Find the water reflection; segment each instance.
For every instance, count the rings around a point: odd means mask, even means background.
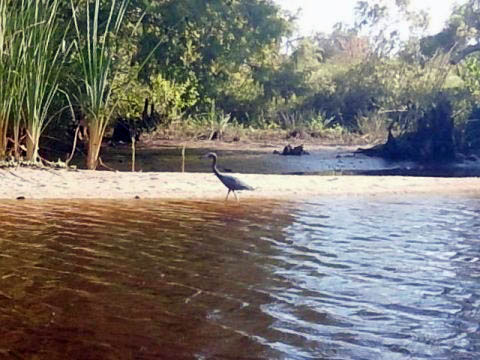
[[[290,203],[245,201],[241,203],[128,201],[124,202],[8,202],[0,205],[0,321],[3,335],[0,339],[0,357],[52,359],[78,358],[125,359],[230,359],[254,358],[277,359],[474,359],[480,356],[479,315],[480,297],[480,248],[478,238],[480,200],[460,198],[436,198],[376,199],[360,198],[314,199],[308,203]]]
[[[305,174],[328,175],[371,175],[449,177],[469,177],[480,176],[480,163],[472,161],[456,162],[442,164],[432,163],[417,163],[409,161],[392,161],[375,157],[370,157],[357,153],[350,147],[336,147],[332,146],[317,150],[311,151],[309,156],[284,156],[276,155],[271,152],[204,149],[186,149],[185,172],[211,172],[210,162],[205,160],[204,155],[211,150],[217,152],[219,156],[219,169],[229,172],[264,174],[294,174],[301,175]],[[182,167],[181,148],[138,148],[136,162],[137,170],[150,171],[181,171]],[[115,148],[106,148],[102,158],[110,166],[121,171],[131,171],[131,150],[129,145]],[[82,159],[76,159],[76,166],[83,167]]]
[[[353,153],[351,148],[333,147],[311,151],[309,156],[288,156],[274,155],[271,150],[267,152],[257,151],[220,150],[211,149],[219,154],[219,169],[229,172],[264,174],[312,174],[316,173],[328,175],[333,173],[360,174],[364,172],[375,171],[379,172],[383,171],[390,172],[401,169],[406,173],[406,167],[417,167],[413,162],[393,162],[378,158]],[[137,150],[136,167],[145,171],[181,171],[182,166],[181,148],[160,149],[150,148],[141,148]],[[121,171],[131,171],[131,151],[129,146],[126,147],[106,148],[102,158],[106,164]],[[210,149],[186,149],[185,172],[211,172],[211,162],[205,160],[204,155],[208,153]],[[80,158],[76,165],[83,166]],[[440,173],[446,172],[439,169]]]
[[[397,358],[470,359],[478,356],[480,340],[478,333],[479,313],[475,309],[479,303],[479,243],[474,234],[478,229],[478,201],[473,201],[467,205],[441,198],[400,203],[379,201],[373,202],[364,199],[343,201],[334,205],[330,203],[306,205],[296,213],[297,220],[286,229],[286,238],[293,240],[294,246],[283,249],[282,260],[292,268],[285,272],[286,266],[280,266],[279,272],[304,292],[311,292],[314,296],[297,298],[295,305],[307,306],[325,311],[345,325],[345,330],[339,332],[339,325],[317,328],[316,336],[324,339],[334,349],[342,349],[340,358],[393,359]],[[281,320],[277,326],[295,328],[304,325],[305,317],[294,317],[285,322]],[[288,302],[290,290],[283,296]]]

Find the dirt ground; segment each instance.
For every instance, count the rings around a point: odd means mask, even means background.
[[[212,173],[131,172],[47,170],[20,168],[16,170],[7,169],[0,170],[0,178],[3,185],[0,189],[0,199],[166,199],[203,200],[224,199],[227,190]],[[307,199],[315,196],[350,195],[354,196],[424,194],[457,194],[480,195],[480,178],[458,178],[383,176],[316,176],[233,174],[256,189],[242,192],[241,197],[255,199],[279,199],[296,200]]]

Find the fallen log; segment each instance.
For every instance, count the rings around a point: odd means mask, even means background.
[[[272,153],[280,155],[289,156],[293,155],[294,156],[309,155],[309,153],[308,152],[304,150],[304,148],[303,144],[299,146],[293,147],[289,144],[286,146],[285,146],[282,152],[280,152],[276,150]]]

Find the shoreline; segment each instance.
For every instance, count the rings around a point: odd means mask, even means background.
[[[0,200],[14,200],[20,198],[28,200],[80,199],[115,200],[142,199],[177,200],[223,200],[228,191],[212,173],[133,172],[116,172],[79,170],[73,171],[65,170],[19,168],[17,169],[0,169],[0,180],[3,185],[0,189]],[[480,177],[462,178],[388,176],[332,176],[310,175],[279,175],[233,174],[255,188],[255,191],[240,191],[240,199],[267,199],[300,200],[318,196],[335,196],[404,195],[411,194],[480,195]],[[232,193],[228,201],[233,201]]]
[[[353,152],[363,147],[371,147],[378,143],[368,143],[363,141],[353,142],[341,142],[334,140],[328,141],[315,139],[295,138],[274,137],[270,139],[245,139],[237,141],[231,141],[219,140],[213,141],[185,139],[186,140],[176,139],[160,139],[144,140],[138,144],[138,149],[180,149],[185,145],[187,149],[205,149],[216,151],[230,151],[247,152],[272,153],[276,150],[281,152],[285,146],[290,145],[293,147],[303,145],[307,151],[331,150],[340,149],[343,151]]]

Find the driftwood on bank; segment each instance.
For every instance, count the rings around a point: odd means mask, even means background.
[[[144,107],[141,118],[118,118],[115,124],[111,140],[112,143],[116,143],[120,142],[127,143],[131,143],[133,138],[137,142],[141,134],[155,131],[158,126],[166,122],[162,117],[158,111],[156,111],[153,103],[149,104],[148,99],[145,99]]]
[[[356,152],[370,156],[374,156],[392,160],[410,160],[424,162],[441,162],[454,160],[455,156],[454,127],[450,102],[441,97],[440,100],[419,120],[415,131],[406,133],[395,138],[390,127],[386,143],[366,149],[360,149]]]
[[[298,156],[304,155],[308,155],[310,154],[306,151],[304,149],[303,145],[293,147],[289,144],[286,146],[285,146],[282,152],[280,152],[276,150],[273,153],[275,154],[289,156],[289,155]]]

